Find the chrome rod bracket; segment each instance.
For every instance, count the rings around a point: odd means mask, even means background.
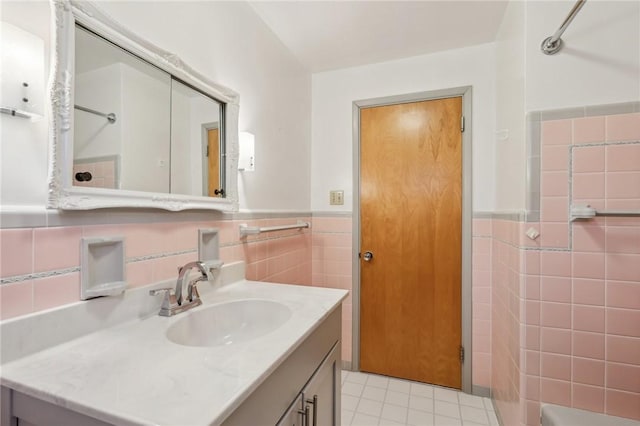
[[[552,55],[556,53],[562,49],[563,45],[561,38],[562,35],[568,27],[582,7],[583,7],[587,0],[578,0],[573,7],[561,25],[555,33],[551,36],[546,38],[541,44],[541,50],[544,54],[548,55]]]

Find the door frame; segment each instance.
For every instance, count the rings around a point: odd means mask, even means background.
[[[360,289],[361,283],[359,254],[361,249],[360,244],[360,235],[361,231],[360,216],[360,111],[363,108],[392,105],[455,97],[462,97],[462,112],[465,120],[462,136],[462,272],[461,292],[462,314],[462,344],[465,350],[465,359],[462,365],[462,392],[472,393],[472,288],[471,284],[472,228],[472,86],[462,86],[453,88],[354,101],[352,105],[353,119],[353,235],[352,272],[353,276],[352,303],[353,312],[352,351],[351,368],[355,371],[360,371]]]
[[[208,191],[208,182],[209,178],[208,165],[209,160],[207,155],[208,143],[208,131],[211,130],[218,129],[219,133],[219,148],[220,156],[219,163],[220,176],[219,176],[221,188],[225,188],[223,180],[222,172],[224,164],[222,160],[223,152],[222,131],[219,120],[214,122],[203,123],[201,126],[201,136],[202,144],[201,148],[202,170],[203,196],[209,196]]]

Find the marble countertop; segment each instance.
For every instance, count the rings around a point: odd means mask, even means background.
[[[155,315],[133,320],[101,330],[20,358],[2,365],[0,380],[2,385],[31,396],[110,423],[121,425],[207,425],[220,423],[234,411],[338,305],[348,293],[344,290],[266,283],[242,280],[202,295],[203,305],[189,312],[168,318]],[[170,342],[165,335],[165,330],[186,315],[211,305],[241,299],[275,300],[288,306],[292,312],[291,318],[276,330],[250,341],[215,347],[187,347]]]

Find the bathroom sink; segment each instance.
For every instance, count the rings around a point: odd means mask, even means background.
[[[284,324],[292,315],[290,308],[278,302],[266,300],[252,299],[246,299],[218,304],[199,310],[187,313],[184,317],[171,326],[166,332],[167,339],[175,343],[187,346],[210,347],[245,342],[262,336],[275,330]]]

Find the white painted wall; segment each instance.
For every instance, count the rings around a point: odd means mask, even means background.
[[[168,193],[170,185],[170,106],[171,98],[170,77],[165,73],[151,67],[146,67],[142,70],[122,64],[122,167],[120,177],[121,188],[131,190]]]
[[[77,74],[76,79],[76,90],[74,94],[74,104],[106,113],[113,113],[117,116],[115,123],[109,123],[106,118],[80,110],[74,110],[74,159],[79,159],[122,154],[122,129],[123,125],[122,104],[122,64],[113,64],[108,66]]]
[[[575,3],[571,1],[530,1],[526,3],[526,110],[531,111],[569,107],[635,101],[640,100],[640,1],[588,1],[562,36],[565,46],[559,53],[550,56],[540,53],[540,43],[555,31]]]
[[[167,50],[174,52],[200,72],[240,93],[240,129],[256,134],[256,157],[259,161],[254,172],[239,175],[241,209],[262,210],[308,210],[310,204],[311,76],[282,44],[245,2],[154,2],[153,7],[147,2],[99,2],[105,12],[140,35]],[[5,126],[6,117],[2,117],[1,188],[0,200],[2,208],[43,207],[46,203],[48,155],[47,120],[36,123],[14,121]],[[46,48],[49,44],[49,3],[45,1],[17,2],[3,0],[0,4],[3,19],[42,37]],[[48,63],[48,48],[44,59]]]
[[[508,5],[496,39],[496,126],[495,149],[495,210],[500,211],[520,210],[524,208],[525,201],[526,175],[525,104],[525,3],[520,1],[512,1]]]
[[[46,107],[45,118],[35,122],[0,114],[0,207],[12,209],[14,204],[30,208],[44,205],[46,194],[48,146],[48,124]],[[39,81],[33,83],[44,92],[45,83],[48,70],[49,26],[49,7],[47,2],[1,1],[0,6],[0,19],[33,34],[41,40],[37,49],[41,52],[43,67],[38,73]]]
[[[118,21],[130,28],[134,28],[138,34],[165,49],[176,53],[186,62],[212,79],[240,93],[240,108],[239,127],[241,131],[248,131],[256,135],[256,171],[239,173],[240,209],[259,210],[309,210],[310,198],[309,186],[310,176],[311,104],[310,75],[281,43],[247,3],[241,2],[153,2],[153,19],[149,19],[150,7],[148,2],[99,2],[100,7]]]
[[[313,74],[312,105],[312,196],[311,209],[321,211],[351,211],[353,203],[352,102],[358,100],[435,90],[469,85],[473,87],[473,210],[492,210],[494,203],[495,56],[494,44],[485,44],[476,46],[370,65],[321,73]],[[345,204],[341,206],[329,206],[329,190],[340,189],[345,190]]]

